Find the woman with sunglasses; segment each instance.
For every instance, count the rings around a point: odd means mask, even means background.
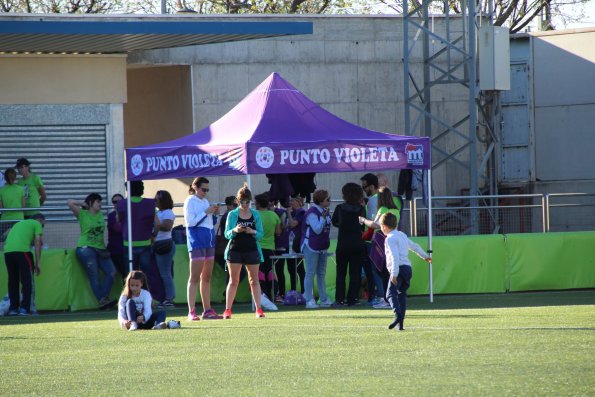
[[[248,272],[251,291],[256,309],[256,317],[261,318],[265,316],[261,307],[261,290],[259,282],[259,268],[263,258],[260,242],[264,234],[262,221],[258,211],[249,207],[253,196],[245,183],[237,194],[237,200],[241,206],[229,212],[225,229],[225,236],[229,241],[224,255],[227,261],[230,277],[226,292],[226,307],[223,318],[230,319],[232,314],[232,307],[238,287],[242,265],[245,265]]]
[[[209,191],[209,180],[204,177],[196,177],[190,186],[190,196],[185,200],[183,208],[187,234],[187,242],[190,259],[190,269],[187,290],[187,296],[189,311],[188,317],[189,321],[197,321],[201,319],[196,313],[196,297],[200,278],[200,293],[203,307],[202,320],[223,318],[212,309],[210,297],[211,293],[211,280],[214,262],[215,242],[214,226],[216,222],[216,216],[219,211],[219,206],[215,204],[211,205],[205,196]]]
[[[327,295],[325,281],[327,262],[327,250],[330,245],[330,230],[331,220],[329,208],[331,200],[329,194],[326,190],[316,190],[313,195],[313,204],[306,212],[304,220],[302,224],[302,236],[301,247],[306,267],[305,288],[306,309],[312,309],[321,307],[330,307],[332,302]],[[319,304],[317,304],[314,295],[314,277],[316,276],[319,295]]]

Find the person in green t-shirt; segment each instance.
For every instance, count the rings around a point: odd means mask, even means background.
[[[4,179],[7,183],[2,187],[0,189],[0,209],[4,208],[8,208],[12,209],[17,208],[22,208],[26,207],[24,189],[20,186],[16,184],[16,171],[12,168],[7,168],[4,173]],[[12,226],[18,221],[24,219],[24,211],[5,211],[0,214],[0,241],[4,241],[6,235]]]
[[[281,235],[281,223],[279,217],[274,211],[268,210],[269,200],[268,194],[264,193],[255,196],[255,206],[262,220],[263,228],[263,236],[260,242],[261,249],[263,257],[263,261],[260,265],[260,271],[259,278],[261,281],[261,289],[272,302],[274,298],[272,287],[273,280],[272,263],[270,259],[274,252],[275,246],[275,236]]]
[[[40,177],[31,171],[30,166],[31,163],[25,158],[19,158],[16,163],[16,168],[21,176],[22,178],[18,181],[18,185],[22,186],[25,190],[26,204],[27,208],[40,208],[46,200],[46,192],[42,181]],[[32,210],[30,211],[25,211],[25,218],[29,218],[34,214],[40,212],[37,210]]]
[[[388,187],[384,186],[379,188],[378,193],[378,210],[373,220],[371,220],[360,217],[360,221],[368,227],[376,230],[372,239],[371,248],[369,255],[370,261],[374,264],[373,269],[376,273],[375,277],[378,276],[382,279],[382,288],[387,285],[389,276],[386,266],[386,259],[384,249],[384,241],[385,237],[380,228],[380,219],[384,213],[392,213],[396,218],[398,223],[400,216],[400,210],[396,204],[391,190]],[[376,308],[386,308],[391,307],[384,297],[372,307]],[[383,296],[385,295],[383,289]]]
[[[13,226],[8,235],[4,247],[4,256],[7,269],[8,279],[8,290],[10,301],[10,306],[8,315],[20,315],[25,316],[31,314],[32,291],[32,272],[39,276],[40,274],[43,227],[45,223],[45,217],[40,213],[33,215],[31,219],[23,220],[18,222]],[[35,261],[30,251],[33,244],[35,248]],[[23,284],[20,292],[19,290],[19,283]],[[19,294],[22,293],[22,302]]]
[[[105,306],[111,303],[109,296],[114,280],[115,272],[115,267],[111,259],[110,254],[106,249],[104,236],[105,226],[105,221],[103,213],[101,212],[102,198],[98,193],[91,193],[86,198],[83,204],[72,199],[67,200],[68,206],[78,220],[80,225],[81,233],[75,253],[77,258],[84,268],[88,276],[91,288],[97,299],[101,307]],[[105,274],[103,280],[100,284],[99,275],[99,269]]]

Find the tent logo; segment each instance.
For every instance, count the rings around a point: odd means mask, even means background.
[[[274,159],[274,153],[272,149],[268,147],[264,146],[266,147],[261,147],[257,150],[255,158],[258,165],[259,166],[266,169],[271,167],[273,165]]]
[[[134,175],[137,176],[141,174],[143,170],[143,163],[141,155],[137,154],[132,157],[131,162],[131,170]]]
[[[423,165],[424,163],[423,145],[416,145],[407,143],[405,148],[405,152],[407,156],[407,163],[414,165]]]

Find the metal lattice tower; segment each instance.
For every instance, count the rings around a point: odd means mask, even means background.
[[[477,42],[478,31],[475,0],[459,2],[461,9],[454,11],[448,0],[441,1],[431,0],[403,0],[404,80],[404,120],[405,134],[427,136],[432,138],[432,171],[442,167],[448,162],[452,162],[468,171],[470,196],[477,196],[479,192],[479,182],[480,176],[486,179],[490,193],[495,194],[494,151],[496,136],[489,120],[493,120],[494,103],[497,103],[497,94],[480,95],[477,79]],[[432,94],[434,90],[454,85],[468,91],[467,109],[459,112],[456,120],[448,120],[432,110]],[[423,71],[422,76],[415,76],[412,60],[414,49],[422,44]],[[439,33],[435,32],[431,11],[438,13],[445,29]],[[470,231],[473,235],[478,233],[478,218],[477,211],[471,210]],[[478,133],[481,126],[478,121],[479,114],[485,122],[483,126],[487,132],[478,146]],[[478,199],[471,199],[471,207],[477,207]],[[490,172],[480,175],[481,171],[489,167]]]

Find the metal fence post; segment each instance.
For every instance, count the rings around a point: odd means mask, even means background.
[[[550,230],[550,201],[549,194],[545,192],[544,197],[544,216],[543,214],[544,222],[544,232],[549,232]]]

